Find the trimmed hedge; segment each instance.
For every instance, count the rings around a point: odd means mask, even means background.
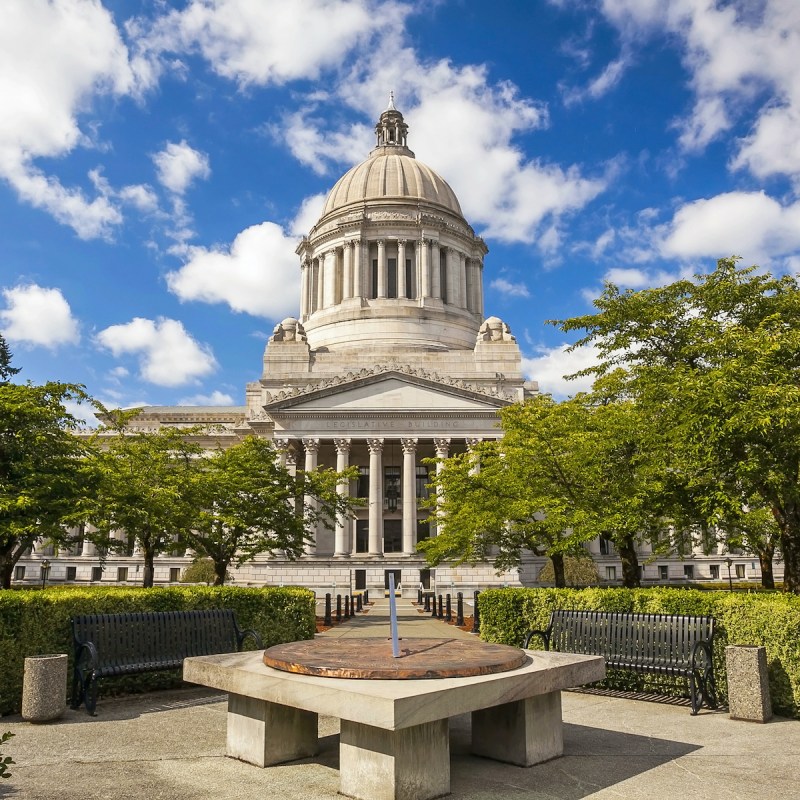
[[[313,592],[297,587],[267,588],[217,587],[196,586],[145,589],[139,588],[84,588],[60,587],[43,590],[0,591],[0,715],[20,710],[25,657],[50,653],[69,653],[69,682],[71,686],[73,652],[71,618],[79,614],[224,608],[233,610],[241,628],[254,628],[260,634],[266,648],[279,643],[313,638],[315,631],[315,600]],[[172,671],[114,679],[101,685],[102,692],[141,691],[180,685],[180,676]]]
[[[772,706],[775,713],[800,718],[800,597],[779,593],[739,593],[662,588],[632,589],[617,588],[557,589],[489,589],[478,595],[482,640],[519,646],[528,629],[545,629],[552,609],[576,609],[698,615],[712,615],[716,620],[714,659],[719,699],[727,703],[727,686],[725,666],[725,646],[731,644],[759,645],[766,648]],[[657,690],[661,692],[675,694],[683,690],[683,685],[659,677],[614,673],[607,678],[606,684],[617,688]]]

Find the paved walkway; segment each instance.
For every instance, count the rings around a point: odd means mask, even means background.
[[[451,719],[451,799],[456,800],[658,800],[665,798],[700,800],[763,800],[798,797],[797,768],[800,758],[800,722],[779,719],[764,725],[731,721],[725,712],[703,712],[692,718],[687,706],[572,692],[563,695],[565,730],[565,756],[527,770],[475,757],[469,753],[469,716]],[[264,770],[224,757],[226,710],[225,697],[203,688],[194,687],[119,699],[100,699],[97,717],[70,710],[57,722],[34,727],[13,716],[0,719],[0,731],[11,730],[17,735],[2,750],[16,760],[11,781],[0,780],[0,797],[18,800],[199,800],[206,797],[216,800],[338,800],[338,719],[320,718],[321,753],[314,758]],[[378,601],[369,612],[321,635],[328,636],[388,636],[388,602]],[[419,613],[406,601],[399,607],[400,636],[471,636]]]

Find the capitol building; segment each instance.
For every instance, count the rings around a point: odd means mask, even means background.
[[[233,444],[250,433],[273,441],[288,469],[358,468],[358,478],[342,489],[364,500],[353,519],[340,518],[333,531],[321,526],[303,557],[294,561],[265,554],[231,572],[233,585],[302,585],[321,593],[365,589],[384,591],[392,572],[406,595],[415,595],[419,586],[457,592],[502,585],[534,585],[546,559],[528,554],[518,569],[498,575],[491,565],[440,565],[432,571],[415,549],[418,541],[435,534],[419,501],[428,493],[428,460],[464,452],[480,441],[500,437],[497,410],[535,395],[537,386],[522,375],[520,349],[509,327],[497,316],[484,316],[483,270],[487,247],[465,219],[454,191],[440,175],[417,159],[408,145],[408,127],[392,100],[376,125],[376,145],[365,160],[345,173],[328,193],[321,217],[297,246],[302,281],[297,314],[278,323],[265,346],[260,376],[246,386],[244,407],[146,407],[130,426],[139,430],[202,425],[213,431],[207,446]],[[69,551],[38,550],[17,564],[16,585],[37,581],[42,557],[50,560],[49,582],[141,584],[142,561],[134,549],[129,555],[109,554],[104,563],[88,540]],[[727,578],[718,568],[724,559],[717,555],[700,563],[665,557],[644,565],[644,581]],[[155,565],[155,584],[177,583],[191,559],[191,553],[158,556]],[[598,562],[601,578],[613,585],[622,574],[618,558],[608,544],[596,540],[588,547]],[[756,578],[757,560],[737,557],[736,578]]]

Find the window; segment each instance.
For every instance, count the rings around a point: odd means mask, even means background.
[[[377,259],[373,259],[372,262],[371,279],[372,277],[371,286],[370,297],[373,299],[377,298],[378,278],[378,263]]]
[[[25,579],[26,567],[22,565],[15,566],[15,580],[19,581],[23,581]]]
[[[384,508],[390,511],[390,497],[396,510],[399,504],[400,492],[400,466],[386,466],[384,469]]]
[[[417,520],[417,542],[419,542],[429,538],[430,536],[430,526],[428,520]]]
[[[609,555],[613,554],[613,547],[610,540],[608,536],[604,535],[599,538],[600,555]]]
[[[664,565],[658,565],[659,580],[663,581],[667,581],[669,576],[668,573],[668,566]]]
[[[387,261],[387,281],[386,294],[388,298],[397,298],[397,258],[389,258]]]
[[[684,571],[684,578],[688,580],[694,580],[694,565],[684,565],[683,569]]]
[[[355,584],[354,589],[357,591],[362,591],[366,590],[366,569],[354,569]]]
[[[367,553],[369,549],[369,539],[368,520],[356,520],[356,553]]]
[[[103,566],[93,566],[91,576],[91,581],[96,582],[102,581],[103,577]]]
[[[171,567],[170,570],[170,576],[169,578],[170,582],[180,582],[180,567]]]
[[[117,567],[117,582],[127,582],[128,578],[128,567]]]
[[[427,499],[430,491],[427,485],[429,482],[428,467],[424,465],[416,467],[416,494],[418,499]]]
[[[710,574],[710,578],[713,580],[719,580],[720,576],[720,566],[716,564],[712,564],[709,566]]]
[[[446,252],[443,248],[441,251],[440,272],[441,298],[443,303],[447,303],[448,301],[447,269],[447,261]]]
[[[384,549],[384,553],[397,553],[402,552],[402,524],[401,520],[384,520],[384,540],[383,545]]]
[[[746,579],[746,565],[742,564],[736,564],[735,569],[736,579]]]
[[[77,573],[77,568],[74,566],[66,566],[66,581],[75,581]]]
[[[605,576],[607,581],[616,581],[616,566],[605,566]]]
[[[357,480],[356,491],[356,497],[361,498],[369,498],[369,466],[359,466],[358,468],[359,472]]]

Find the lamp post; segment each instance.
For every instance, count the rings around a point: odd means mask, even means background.
[[[729,556],[725,559],[725,563],[727,567],[728,572],[729,586],[729,591],[733,592],[732,591],[732,583],[731,570],[732,560]]]
[[[43,559],[40,566],[41,574],[42,585],[42,589],[44,589],[46,584],[48,574],[50,567],[50,563],[48,559]]]

